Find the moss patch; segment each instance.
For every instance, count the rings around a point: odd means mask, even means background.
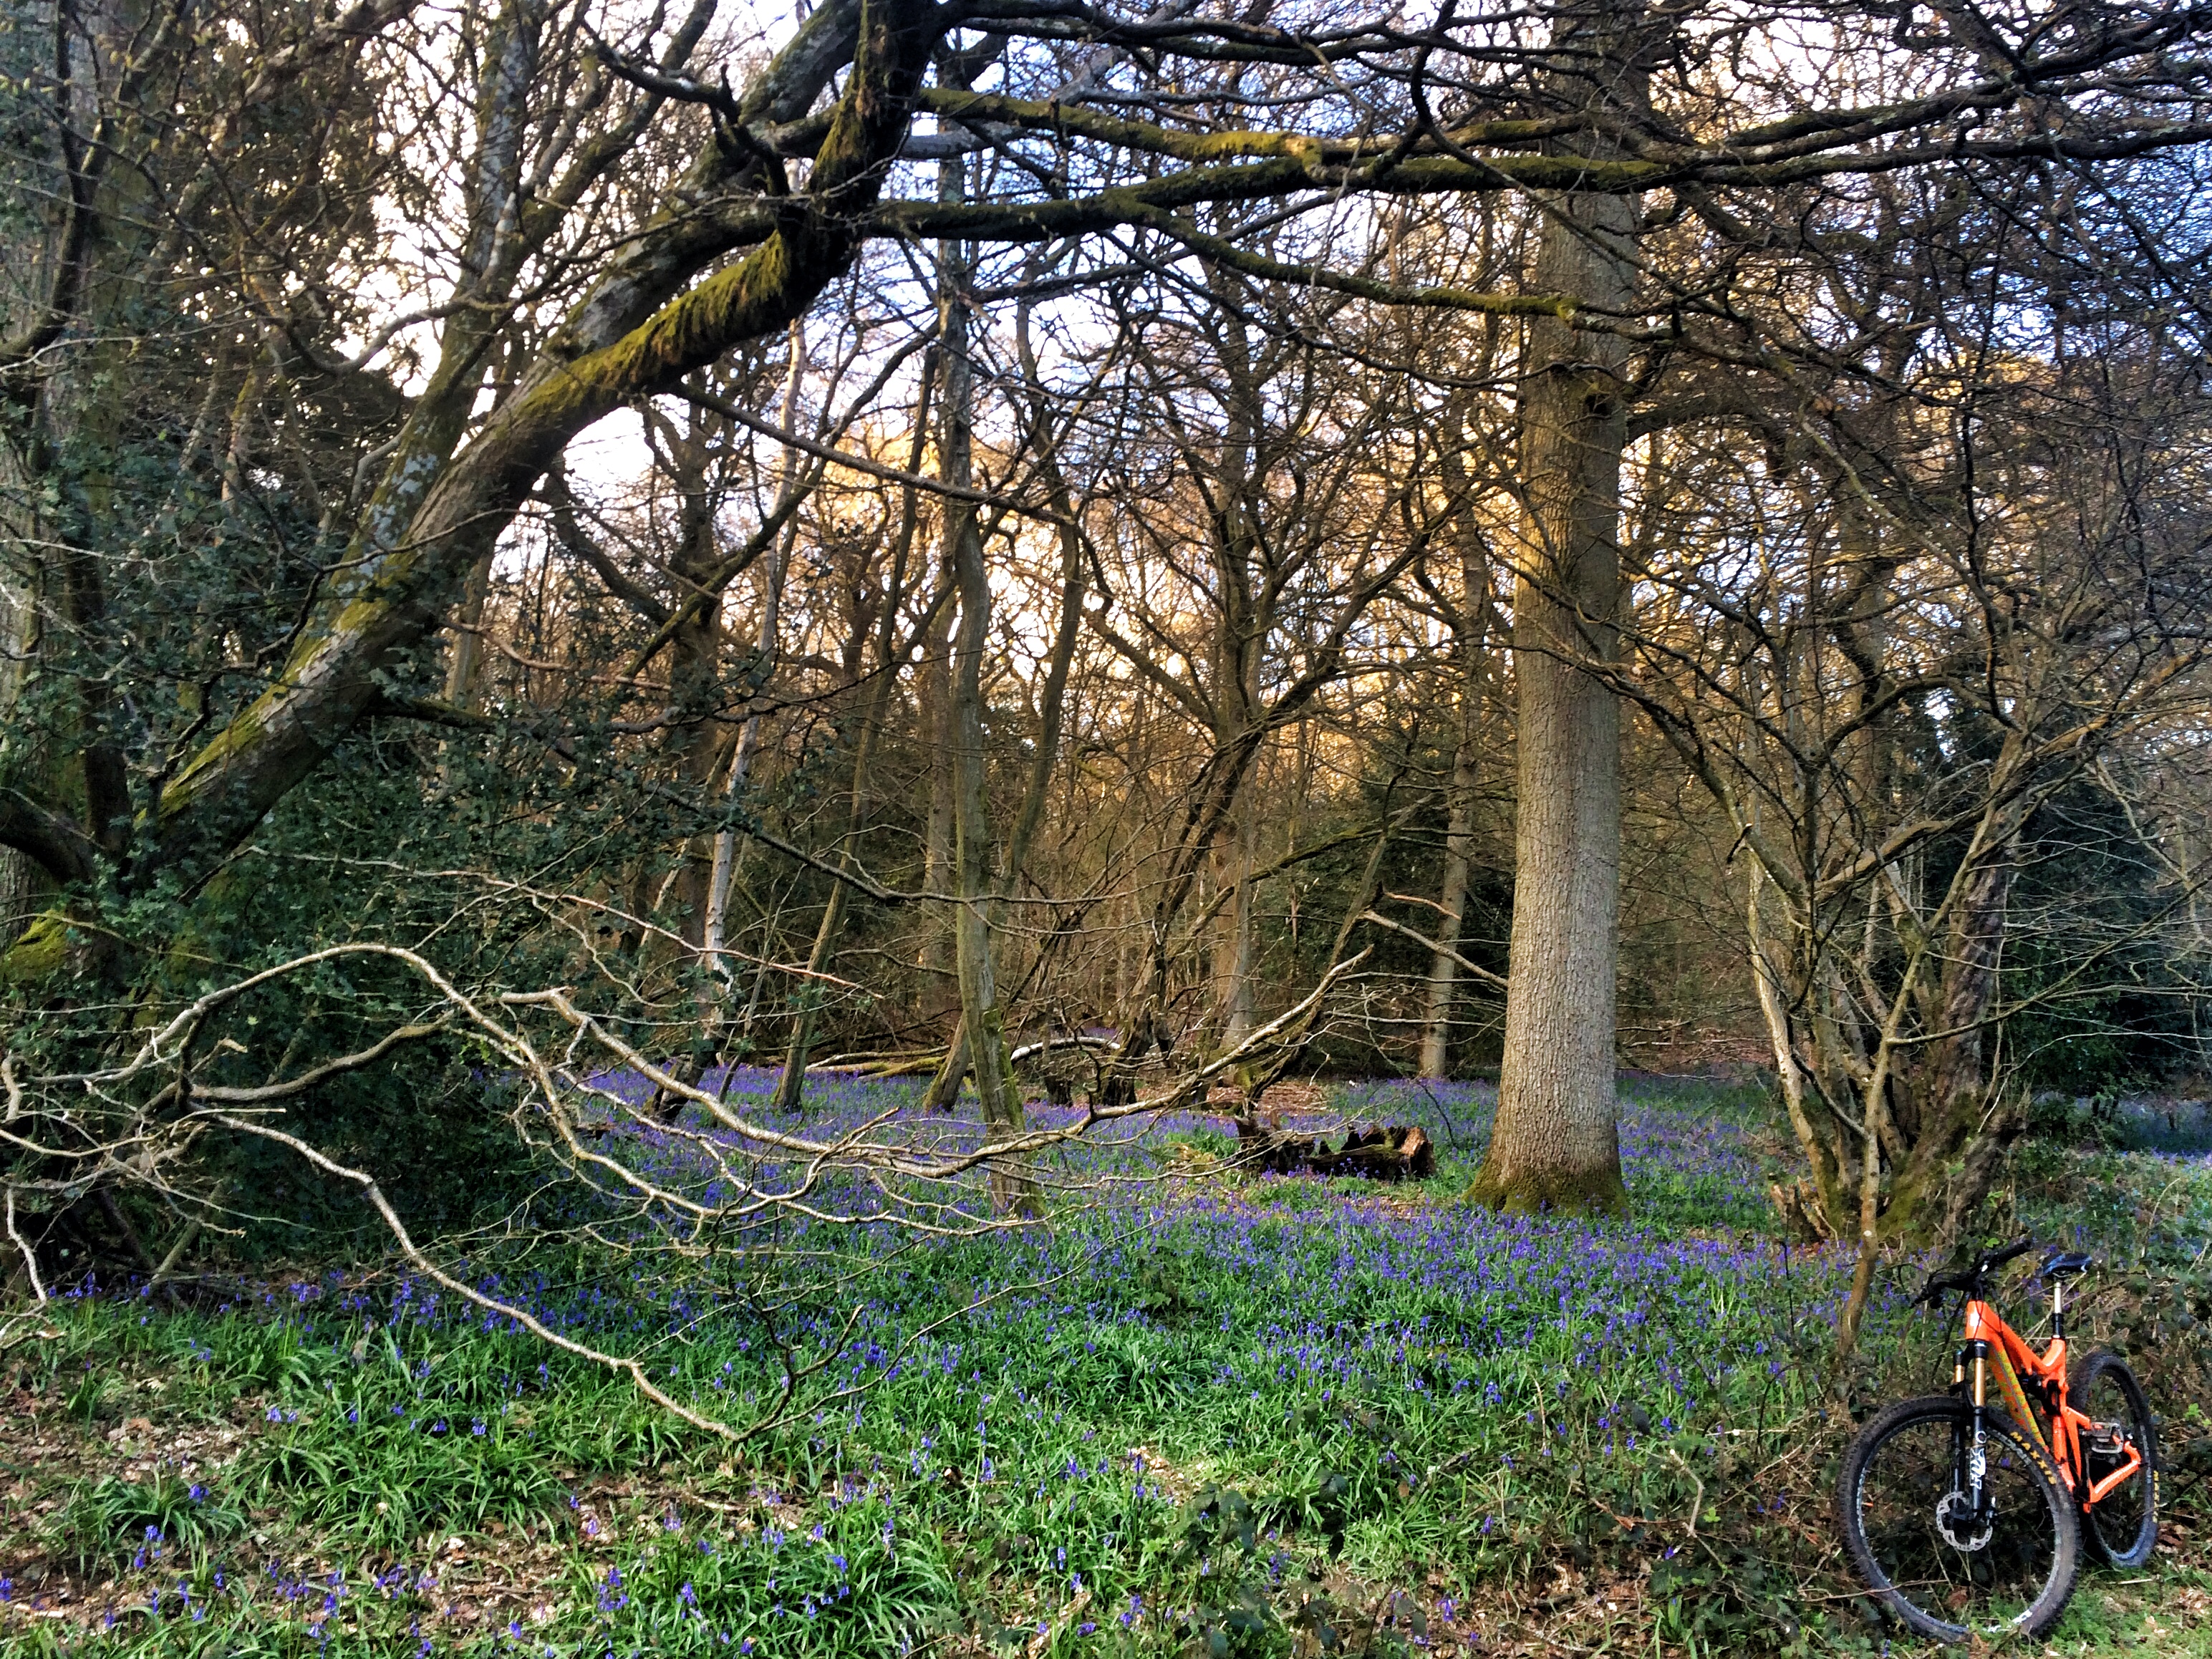
[[[0,984],[27,986],[46,981],[63,970],[66,962],[69,945],[69,918],[60,911],[49,911],[39,915],[19,938],[0,955]]]
[[[1508,1213],[1549,1212],[1567,1215],[1625,1214],[1629,1201],[1619,1165],[1583,1170],[1557,1169],[1514,1170],[1502,1166],[1498,1160],[1487,1158],[1462,1196],[1468,1200]]]

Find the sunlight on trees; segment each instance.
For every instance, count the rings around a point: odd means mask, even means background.
[[[1618,1209],[1617,1066],[1722,1058],[1773,1066],[1804,1168],[1774,1201],[1814,1237],[1920,1243],[1966,1229],[2033,1087],[2075,1083],[2083,1055],[2139,1076],[2202,1069],[2205,500],[2202,20],[2161,5],[1867,14],[1845,8],[1196,9],[832,0],[790,18],[521,0],[459,13],[396,0],[279,14],[33,1],[0,33],[7,186],[0,221],[0,881],[12,1272],[38,1295],[62,1249],[164,1273],[245,1224],[228,1160],[257,1141],[374,1193],[410,1251],[470,1207],[445,1188],[490,1128],[518,1171],[470,1195],[513,1218],[532,1158],[665,1230],[728,1205],[639,1188],[634,1133],[719,1145],[718,1067],[780,1056],[781,1114],[835,1065],[931,1074],[934,1103],[975,1089],[990,1144],[949,1170],[866,1143],[841,1175],[982,1228],[1045,1212],[1029,1085],[1113,1113],[1221,1089],[1246,1118],[1282,1076],[1501,1069],[1498,1122],[1472,1195],[1505,1210]],[[646,1098],[607,1107],[606,1071],[650,1079]],[[592,1051],[552,1059],[519,1009]]]

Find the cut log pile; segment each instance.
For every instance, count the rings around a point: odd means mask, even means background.
[[[1309,1173],[1322,1176],[1351,1176],[1391,1182],[1425,1178],[1434,1170],[1434,1144],[1419,1126],[1353,1126],[1338,1145],[1322,1134],[1300,1134],[1285,1131],[1274,1113],[1258,1113],[1233,1117],[1239,1144],[1238,1167],[1281,1174]]]

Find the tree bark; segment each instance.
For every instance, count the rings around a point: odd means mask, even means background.
[[[1611,335],[1577,333],[1548,319],[1530,323],[1518,389],[1524,510],[1514,610],[1514,665],[1518,686],[1516,871],[1503,1065],[1496,1129],[1474,1189],[1481,1200],[1506,1209],[1618,1210],[1626,1203],[1618,1150],[1614,1077],[1620,848],[1619,710],[1615,695],[1577,664],[1615,659],[1620,595],[1620,472],[1626,434],[1625,346]],[[1569,293],[1600,309],[1626,306],[1632,295],[1635,207],[1628,199],[1572,191],[1547,204],[1534,279],[1540,290]],[[1555,26],[1554,46],[1602,64],[1609,86],[1595,90],[1587,69],[1554,73],[1560,97],[1583,106],[1642,102],[1636,19],[1626,6],[1606,5],[1590,20],[1564,18]]]
[[[924,738],[934,750],[925,831],[925,884],[932,891],[963,891],[957,842],[961,810],[962,692],[956,684],[960,648],[953,629],[965,627],[969,592],[962,571],[963,538],[976,534],[974,507],[943,499],[943,573],[957,601],[957,612],[947,610],[941,635],[932,630],[920,689]],[[939,270],[941,361],[945,371],[945,397],[940,410],[940,477],[965,485],[972,473],[972,366],[969,358],[966,295],[958,288],[969,276],[962,244],[940,245]],[[969,1071],[971,986],[961,963],[962,906],[949,904],[926,937],[919,963],[930,981],[927,994],[942,1006],[941,987],[950,976],[955,1024],[944,1058],[924,1092],[921,1105],[927,1112],[951,1113]],[[965,200],[964,164],[957,158],[939,164],[939,199],[956,203]]]
[[[458,708],[473,708],[477,703],[476,689],[482,653],[481,629],[489,594],[494,554],[488,549],[477,561],[469,573],[455,620],[455,633],[445,685],[445,702]]]
[[[726,824],[715,833],[705,902],[705,925],[702,939],[709,970],[721,983],[725,1000],[732,993],[733,981],[725,960],[728,902],[739,850],[739,838],[734,827]],[[798,525],[794,516],[773,544],[765,575],[761,619],[750,678],[756,690],[764,684],[779,649],[782,598]],[[788,360],[781,412],[785,430],[795,432],[799,395],[807,366],[804,318],[793,318],[788,331]],[[757,710],[749,714],[739,732],[725,785],[725,801],[733,803],[744,794],[757,743],[761,716]],[[777,495],[777,510],[783,510],[803,487],[799,452],[786,451]]]
[[[1986,1194],[2001,1153],[2018,1130],[2018,1112],[1996,1095],[1984,1050],[1984,1032],[1998,988],[1998,971],[2017,866],[2008,851],[1998,854],[1966,876],[1948,936],[1927,1024],[1938,1032],[1904,1091],[1917,1107],[1918,1123],[1909,1151],[1894,1171],[1881,1218],[1883,1234],[1916,1243],[1950,1243]]]
[[[1231,818],[1227,845],[1220,849],[1215,861],[1216,878],[1231,888],[1224,922],[1215,937],[1213,965],[1217,1014],[1220,1027],[1219,1047],[1232,1049],[1250,1032],[1254,1021],[1253,977],[1255,924],[1255,884],[1252,879],[1256,829],[1249,790],[1241,793]]]
[[[1058,620],[1038,697],[1038,727],[1030,766],[988,915],[989,929],[994,935],[1003,929],[1004,902],[1019,885],[1044,811],[1060,750],[1067,685],[1081,625],[1085,587],[1084,538],[1076,526],[1077,506],[1058,459],[1056,441],[1048,432],[1049,410],[1036,390],[1038,372],[1029,332],[1029,307],[1025,303],[1018,314],[1016,337],[1030,386],[1030,441],[1037,447],[1037,470],[1060,520],[1059,535],[1062,560]],[[925,1109],[949,1111],[971,1062],[964,1006],[945,1055],[924,1097]]]
[[[954,880],[953,945],[964,1040],[988,1143],[1018,1135],[1026,1124],[1021,1097],[1012,1073],[993,957],[990,922],[990,839],[981,672],[989,642],[993,598],[974,501],[949,496],[944,503],[946,553],[960,609],[952,653],[950,720]],[[967,244],[948,241],[940,251],[940,348],[945,374],[943,473],[945,483],[962,491],[972,487],[973,380],[970,349],[972,252]],[[1011,1161],[994,1161],[989,1174],[994,1207],[1002,1213],[1032,1213],[1036,1207],[1036,1186],[1025,1170]],[[941,192],[957,198],[961,180],[957,162],[948,164]]]
[[[1444,860],[1439,898],[1441,914],[1427,989],[1419,1070],[1422,1078],[1443,1079],[1448,1076],[1452,1013],[1458,968],[1458,948],[1469,883],[1476,775],[1474,742],[1477,729],[1466,706],[1475,689],[1463,682],[1462,690],[1461,732],[1455,747]]]
[[[1491,578],[1487,545],[1475,515],[1475,492],[1459,447],[1465,415],[1455,400],[1448,407],[1455,428],[1449,431],[1440,467],[1451,494],[1461,566],[1459,601],[1449,613],[1458,674],[1458,718],[1449,794],[1445,855],[1438,898],[1441,915],[1427,992],[1419,1074],[1440,1079],[1449,1074],[1451,1019],[1457,984],[1461,939],[1470,878],[1480,757],[1485,730]]]
[[[1209,537],[1215,580],[1212,691],[1216,752],[1231,752],[1245,744],[1262,724],[1259,687],[1262,656],[1273,621],[1273,587],[1257,567],[1261,552],[1257,495],[1263,414],[1255,354],[1244,319],[1246,287],[1233,272],[1210,266],[1207,283],[1219,312],[1218,353],[1227,383],[1224,401],[1225,422],[1212,469]],[[1226,835],[1212,847],[1214,879],[1233,893],[1214,942],[1213,967],[1218,1047],[1226,1051],[1239,1043],[1253,1025],[1254,892],[1251,874],[1255,833],[1248,774],[1259,762],[1255,744],[1224,813]]]
[[[669,641],[670,700],[679,721],[668,735],[676,773],[691,790],[704,798],[726,760],[733,779],[742,769],[709,714],[720,697],[721,596],[715,592],[683,615]],[[686,411],[684,427],[649,410],[648,431],[658,429],[665,450],[659,461],[677,496],[677,543],[670,568],[679,594],[697,590],[717,561],[715,518],[720,498],[713,435],[720,420],[695,405]],[[718,881],[718,839],[687,836],[673,884],[682,939],[691,952],[690,968],[710,970],[718,964],[720,939],[720,902],[726,902],[726,890]],[[698,991],[703,1049],[710,1039],[714,1000],[711,974],[702,974]],[[772,590],[763,629],[762,657],[773,659],[776,597]]]
[[[951,765],[951,633],[957,611],[949,605],[927,630],[917,680],[917,711],[921,740],[929,760],[923,853],[923,886],[931,892],[950,892],[953,883],[953,793]],[[921,907],[922,939],[917,963],[924,979],[921,1011],[933,1024],[951,1012],[957,1018],[957,982],[951,963],[952,916],[942,907],[933,903]],[[956,1030],[947,1060],[964,1051],[964,1034]],[[933,1083],[929,1103],[935,1107],[946,1085]],[[962,1073],[951,1075],[949,1088],[957,1090]],[[949,585],[953,578],[948,566],[943,578]]]

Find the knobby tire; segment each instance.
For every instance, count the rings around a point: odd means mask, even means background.
[[[1936,1395],[1893,1404],[1865,1425],[1844,1457],[1835,1499],[1842,1534],[1856,1569],[1887,1612],[1921,1636],[1953,1643],[2017,1629],[2039,1638],[2057,1622],[2075,1587],[2081,1545],[2074,1499],[2050,1454],[1998,1408],[1984,1408],[1985,1455],[1996,1511],[1992,1533],[1980,1550],[1962,1550],[1947,1540],[1936,1523],[1937,1504],[1954,1484],[1954,1435],[1970,1431],[1972,1407],[1958,1397]]]
[[[2079,1358],[2069,1373],[2068,1399],[2074,1408],[2097,1420],[2120,1421],[2144,1459],[2142,1472],[2109,1492],[2100,1504],[2082,1510],[2081,1522],[2083,1547],[2092,1559],[2106,1565],[2130,1569],[2143,1566],[2154,1551],[2158,1537],[2157,1499],[2158,1452],[2155,1425],[2144,1393],[2130,1369],[2112,1352],[2098,1348]]]

